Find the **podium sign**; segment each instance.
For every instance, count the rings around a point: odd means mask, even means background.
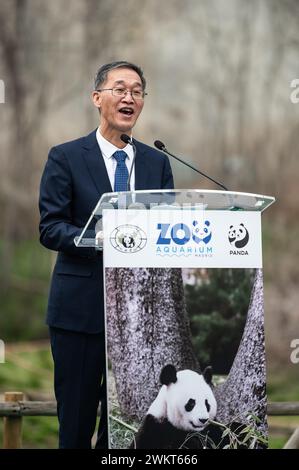
[[[103,210],[104,241],[104,262],[106,267],[168,267],[195,268],[199,267],[212,268],[262,268],[261,217],[260,212],[252,212],[210,211],[185,209],[187,210],[135,210]]]
[[[103,249],[106,323],[109,430],[109,448],[189,449],[216,448],[267,448],[266,385],[262,266],[261,212],[275,201],[273,197],[221,191],[177,190],[124,193],[103,195],[77,242],[77,246],[93,246],[99,250]]]

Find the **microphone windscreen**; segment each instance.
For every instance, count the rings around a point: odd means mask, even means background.
[[[127,144],[130,143],[131,143],[131,141],[130,137],[126,134],[121,134],[120,138],[123,142]]]
[[[160,150],[164,150],[166,148],[164,144],[162,144],[164,143],[158,140],[157,139],[154,143],[155,147],[159,149]]]

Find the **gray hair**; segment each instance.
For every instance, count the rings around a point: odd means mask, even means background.
[[[111,70],[119,68],[128,68],[134,70],[139,76],[141,80],[143,89],[144,91],[146,86],[146,81],[144,77],[142,69],[138,66],[132,63],[131,63],[124,61],[114,61],[116,62],[109,63],[104,65],[99,68],[95,77],[94,84],[95,82],[95,90],[97,90],[107,79],[108,72]]]

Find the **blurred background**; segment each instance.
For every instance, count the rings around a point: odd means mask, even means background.
[[[271,401],[299,401],[298,365],[291,362],[291,341],[299,336],[298,242],[299,228],[298,192],[299,104],[291,102],[291,82],[299,76],[299,2],[295,0],[174,0],[127,0],[123,2],[109,0],[0,0],[0,77],[5,99],[0,99],[0,207],[2,218],[0,233],[0,310],[0,339],[5,342],[6,364],[0,364],[0,395],[9,390],[23,391],[29,399],[53,399],[52,366],[44,318],[51,268],[55,255],[40,246],[38,238],[38,195],[40,178],[50,146],[90,133],[98,124],[98,115],[90,99],[94,75],[101,64],[116,60],[127,60],[139,64],[143,69],[148,83],[145,107],[134,132],[135,137],[152,146],[154,139],[161,139],[169,149],[234,190],[275,196],[278,201],[263,216],[266,337],[268,368],[268,394]],[[57,447],[57,426],[55,418],[24,418],[24,447]],[[172,164],[177,188],[212,188],[209,183],[174,160]],[[270,418],[274,428],[272,445],[278,447],[286,440],[289,428],[298,424],[298,418]]]

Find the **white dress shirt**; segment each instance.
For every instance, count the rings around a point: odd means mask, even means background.
[[[113,155],[117,151],[121,150],[125,151],[128,156],[125,161],[129,174],[134,156],[132,145],[128,144],[122,149],[117,147],[105,139],[101,134],[98,127],[96,134],[96,138],[102,154],[105,164],[113,192],[114,190],[114,179],[117,162]],[[134,192],[135,186],[135,167],[133,169],[130,181],[130,190]]]

